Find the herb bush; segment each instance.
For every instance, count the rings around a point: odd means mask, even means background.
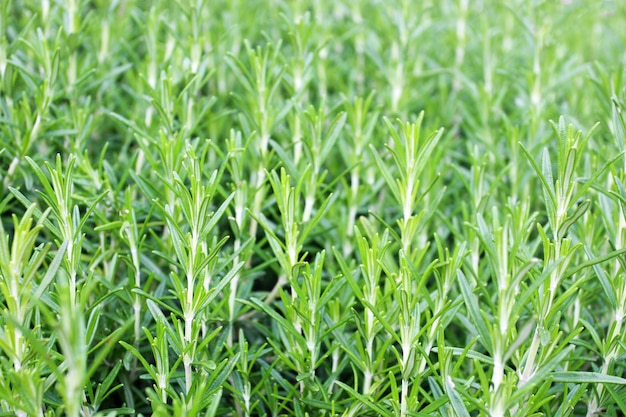
[[[626,126],[625,119],[626,9],[620,1],[460,0],[274,0],[36,1],[5,0],[0,3],[0,309],[0,414],[10,416],[104,416],[127,415],[186,416],[622,416],[626,414],[625,326],[626,310]]]

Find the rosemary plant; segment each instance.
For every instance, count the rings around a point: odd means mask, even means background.
[[[322,0],[184,0],[168,1],[4,0],[0,6],[0,416],[346,416],[491,416],[626,416],[626,99],[625,8],[616,1]]]

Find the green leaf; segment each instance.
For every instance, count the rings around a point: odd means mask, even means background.
[[[579,204],[574,213],[564,221],[561,225],[557,238],[562,239],[565,237],[568,230],[578,219],[586,213],[591,205],[591,201],[588,199],[583,202]]]
[[[265,313],[276,322],[279,323],[281,328],[285,331],[289,333],[303,346],[306,344],[304,337],[295,329],[292,323],[269,306],[260,300],[254,297],[253,297],[248,301],[242,300],[243,304],[247,304]]]
[[[556,207],[556,198],[555,194],[551,168],[550,164],[549,155],[545,148],[542,154],[542,168],[541,170],[525,146],[520,141],[520,146],[528,161],[539,178],[543,186],[543,189],[552,207]]]
[[[35,303],[42,299],[44,293],[48,293],[50,285],[55,278],[58,271],[64,258],[67,247],[69,243],[68,241],[64,241],[57,251],[55,256],[49,266],[43,278],[39,284],[34,291],[33,296],[29,301],[28,306],[29,309],[32,308]]]
[[[374,158],[376,164],[389,189],[397,202],[401,202],[402,200],[401,194],[398,185],[389,168],[387,163],[383,160],[374,146],[370,143],[369,148],[371,153]]]
[[[624,390],[618,391],[610,384],[603,387],[609,392],[609,393],[621,411],[622,415],[626,415],[626,396]]]
[[[556,382],[579,383],[604,384],[609,384],[626,385],[626,378],[595,372],[571,371],[565,372],[555,372],[551,374],[552,379]]]
[[[447,393],[452,407],[457,417],[469,417],[470,415],[465,405],[458,392],[456,391],[455,386],[450,376],[445,379],[444,384],[445,392]]]
[[[488,352],[493,352],[492,340],[488,325],[483,316],[479,307],[477,297],[473,293],[469,283],[464,273],[460,270],[458,270],[457,275],[464,301],[470,317],[476,327],[480,337],[480,343],[486,348]]]
[[[342,388],[343,390],[347,391],[349,395],[364,404],[372,410],[378,413],[379,416],[389,417],[393,417],[394,415],[392,412],[382,407],[370,399],[369,396],[366,396],[358,392],[351,387],[340,381],[336,381],[336,384]]]

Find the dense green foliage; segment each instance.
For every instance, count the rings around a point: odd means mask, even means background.
[[[626,156],[625,91],[626,7],[618,0],[421,0],[153,0],[1,0],[0,9],[0,416],[102,416],[125,415],[190,416],[618,416],[626,414]]]

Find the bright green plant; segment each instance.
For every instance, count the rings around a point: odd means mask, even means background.
[[[0,9],[0,415],[35,416],[432,416],[620,416],[626,414],[626,263],[626,146],[624,50],[626,9],[613,1],[323,0],[32,1],[5,0]]]

